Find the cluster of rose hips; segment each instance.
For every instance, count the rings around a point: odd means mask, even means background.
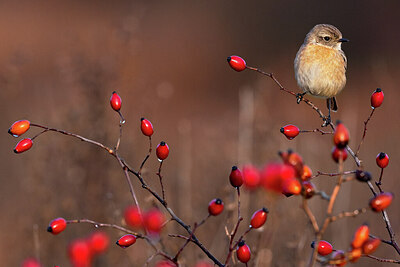
[[[350,248],[346,254],[343,250],[337,250],[333,249],[333,247],[328,241],[322,240],[318,243],[317,250],[318,254],[323,257],[327,261],[331,262],[337,266],[342,266],[346,265],[347,261],[354,263],[363,255],[369,255],[375,252],[381,243],[381,239],[370,237],[370,232],[369,228],[367,224],[363,224],[355,231],[353,239],[350,245]],[[314,248],[315,244],[314,241],[311,246]]]

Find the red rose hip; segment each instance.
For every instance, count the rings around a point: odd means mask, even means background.
[[[90,235],[88,239],[88,243],[92,253],[95,254],[100,254],[106,251],[109,245],[109,238],[105,232],[101,231],[96,231]]]
[[[377,196],[371,199],[369,204],[372,210],[376,212],[382,211],[386,209],[391,203],[393,199],[393,194],[388,192],[384,192],[377,195]]]
[[[154,132],[153,127],[150,121],[144,118],[141,118],[141,130],[144,135],[150,137]]]
[[[239,72],[245,70],[246,68],[246,63],[243,58],[242,58],[238,56],[233,56],[235,55],[228,57],[227,60],[229,64],[234,70]]]
[[[371,96],[371,106],[372,108],[376,108],[380,106],[381,106],[382,103],[384,99],[384,94],[381,88],[377,88]]]
[[[389,162],[389,157],[386,153],[382,152],[378,154],[376,158],[376,162],[379,167],[382,168],[382,169],[387,167]]]
[[[250,225],[251,227],[256,229],[259,228],[264,225],[267,219],[267,218],[269,211],[264,206],[263,208],[257,211],[252,215]]]
[[[121,97],[116,93],[116,91],[115,90],[112,94],[111,98],[110,99],[110,104],[113,109],[118,112],[119,111],[120,111],[122,103]]]
[[[285,135],[287,139],[291,140],[296,137],[299,133],[300,131],[298,127],[294,125],[287,125],[281,128],[280,127],[280,132],[284,134]]]
[[[33,143],[33,141],[29,138],[25,138],[27,139],[23,139],[19,142],[17,144],[14,149],[14,152],[18,154],[24,152],[28,150],[32,147]]]
[[[324,256],[329,255],[333,250],[333,249],[332,245],[328,242],[324,240],[321,240],[318,245],[318,246],[317,250],[319,255]],[[312,244],[312,247],[314,247],[314,244]]]
[[[142,221],[142,217],[140,211],[138,207],[133,205],[128,207],[127,207],[124,212],[124,217],[126,224],[134,228],[138,228],[142,226],[143,225]]]
[[[218,198],[217,198],[215,199],[214,199],[209,203],[208,208],[209,214],[215,216],[219,215],[224,209],[224,204],[222,200]]]
[[[343,149],[336,147],[334,147],[332,151],[332,156],[333,160],[338,164],[341,158],[343,162],[347,159],[348,155],[347,151],[344,147]]]
[[[136,236],[135,236],[131,234],[128,234],[123,236],[115,243],[119,246],[123,248],[126,248],[132,245],[136,242]]]
[[[334,135],[333,140],[336,147],[341,148],[345,148],[347,145],[349,141],[349,132],[345,125],[339,121],[338,120]]]
[[[11,125],[11,126],[8,131],[8,133],[15,137],[17,137],[23,134],[27,131],[29,130],[30,126],[30,122],[27,120],[20,120],[15,122]]]
[[[159,160],[164,160],[168,157],[169,153],[169,148],[167,144],[163,141],[161,141],[158,145],[156,149],[156,154]]]
[[[369,236],[369,229],[368,225],[364,224],[357,229],[354,235],[353,240],[351,244],[354,249],[359,248],[361,248],[366,241],[368,240]]]
[[[242,263],[246,263],[250,260],[251,256],[251,252],[250,249],[246,243],[242,240],[238,245],[237,252],[236,250],[238,260],[242,262]]]
[[[233,187],[240,187],[243,183],[243,178],[242,173],[238,167],[237,166],[233,166],[230,174],[229,177],[230,182]]]
[[[47,229],[47,231],[55,235],[59,234],[60,233],[66,229],[67,224],[65,219],[60,217],[61,218],[57,218],[51,221]]]

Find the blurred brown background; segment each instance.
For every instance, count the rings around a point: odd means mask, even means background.
[[[58,237],[45,232],[48,222],[55,217],[86,218],[121,224],[121,213],[131,200],[126,182],[116,161],[98,148],[61,135],[49,133],[39,137],[30,151],[18,156],[12,152],[17,140],[5,133],[13,121],[24,118],[34,122],[74,132],[112,146],[118,137],[118,116],[111,110],[108,101],[112,91],[116,89],[123,99],[123,112],[127,120],[120,152],[132,166],[138,166],[146,154],[147,139],[140,134],[139,119],[143,116],[151,120],[155,127],[154,144],[165,139],[171,148],[170,156],[164,165],[165,185],[170,206],[189,223],[200,220],[207,212],[207,204],[212,198],[220,196],[228,204],[234,202],[234,190],[227,184],[231,165],[250,163],[259,166],[278,159],[276,151],[291,148],[299,152],[314,171],[336,171],[336,166],[330,158],[331,136],[304,134],[289,142],[278,132],[281,126],[292,122],[303,129],[314,129],[321,124],[315,113],[304,104],[296,105],[295,99],[279,91],[270,79],[249,71],[238,73],[229,68],[225,58],[232,54],[242,55],[248,64],[275,73],[284,86],[297,91],[293,70],[294,57],[306,34],[317,23],[329,23],[338,27],[351,42],[343,46],[348,59],[348,84],[338,98],[339,110],[333,119],[341,119],[349,128],[352,135],[351,146],[355,148],[360,140],[363,123],[370,111],[369,97],[377,87],[382,87],[386,97],[383,105],[372,118],[361,154],[366,168],[376,177],[379,171],[374,162],[377,154],[382,151],[389,154],[391,163],[385,172],[383,187],[395,193],[399,191],[398,178],[400,114],[398,84],[400,73],[399,1],[125,1],[0,1],[0,61],[1,137],[0,238],[0,261],[2,266],[17,266],[27,257],[39,255],[44,266],[69,266],[66,249],[69,240],[86,236],[94,229],[88,225],[71,225]],[[254,210],[266,205],[271,210],[264,232],[252,232],[246,240],[257,255],[259,266],[304,266],[310,256],[311,228],[300,206],[300,198],[285,199],[261,191],[243,195],[244,227]],[[363,222],[368,222],[374,234],[388,238],[380,215],[368,212],[355,219],[348,219],[333,223],[325,237],[339,249],[347,249],[355,229]],[[142,266],[151,251],[143,241],[138,241],[142,245],[123,250],[112,244],[108,252],[95,261],[94,266]],[[197,232],[199,237],[220,260],[225,257],[227,242],[224,232],[225,221],[233,215],[229,211],[217,218],[213,218]],[[352,182],[345,185],[337,200],[336,213],[365,206],[371,194],[365,185]],[[205,255],[191,245],[183,252],[184,264],[192,266]],[[156,174],[157,162],[153,154],[146,169],[146,178],[159,190]],[[399,200],[388,209],[395,232],[400,233]],[[321,177],[315,182],[320,189],[330,192],[335,179]],[[382,246],[375,255],[382,257],[399,258],[392,247]],[[152,202],[135,180],[135,186],[144,207],[152,207]],[[327,204],[315,197],[310,206],[320,217]],[[356,266],[384,266],[370,259],[362,258]],[[167,249],[172,255],[182,241],[172,240]],[[165,233],[184,233],[172,222]],[[121,233],[106,229],[112,240],[116,240]],[[348,158],[345,169],[355,169],[353,161]],[[324,101],[314,98],[315,103],[325,109]],[[34,136],[33,128],[26,136]]]

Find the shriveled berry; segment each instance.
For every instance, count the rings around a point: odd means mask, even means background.
[[[371,106],[372,108],[376,108],[380,106],[381,106],[382,103],[384,99],[384,94],[381,88],[377,88],[371,96]]]
[[[259,228],[265,224],[269,211],[264,206],[263,208],[254,212],[251,218],[251,221],[250,226],[253,228]]]
[[[141,118],[141,130],[144,135],[150,137],[154,132],[153,126],[152,125],[150,121],[144,118]]]
[[[365,241],[367,241],[369,237],[369,229],[368,225],[364,224],[357,229],[354,235],[353,240],[351,244],[353,248],[361,248]]]
[[[227,60],[231,68],[235,69],[234,70],[239,72],[245,70],[246,68],[246,63],[243,58],[242,58],[238,56],[233,55],[228,57]]]
[[[8,133],[15,137],[17,137],[23,134],[27,131],[29,130],[30,126],[30,122],[27,120],[20,120],[15,122],[11,125],[11,126],[8,131]]]
[[[65,219],[60,217],[61,218],[57,218],[51,221],[48,226],[47,231],[55,235],[59,234],[60,233],[66,229],[67,224]]]
[[[161,141],[158,145],[156,149],[156,154],[159,160],[164,160],[168,157],[169,153],[169,148],[167,144],[163,141]]]
[[[316,191],[315,186],[312,182],[308,181],[303,181],[302,184],[302,190],[301,192],[304,197],[304,198],[308,199],[314,196]]]
[[[284,134],[285,135],[287,139],[291,140],[296,137],[299,133],[300,131],[298,127],[294,125],[287,125],[281,128],[280,127],[280,132]]]
[[[209,203],[208,208],[209,214],[215,216],[219,215],[224,209],[224,204],[222,200],[218,198],[217,198],[215,199],[214,199]]]
[[[110,104],[113,109],[118,112],[121,108],[122,104],[122,100],[120,96],[116,93],[116,91],[115,90],[112,94],[112,95],[110,99]]]
[[[22,140],[18,142],[14,149],[14,152],[18,154],[24,152],[28,150],[32,147],[33,143],[33,141],[29,138],[25,138],[27,139],[22,139]]]
[[[385,192],[378,194],[378,195],[370,200],[369,204],[372,210],[376,212],[382,211],[386,209],[391,203],[393,199],[393,194],[389,192]]]
[[[237,259],[243,263],[247,263],[250,259],[251,257],[251,253],[250,249],[247,244],[243,241],[242,241],[240,242],[239,242],[236,253],[237,253]]]
[[[389,157],[386,153],[382,152],[377,155],[376,160],[377,165],[381,168],[386,168],[388,166],[389,162]]]
[[[341,158],[343,162],[347,159],[348,155],[347,150],[345,148],[341,149],[337,147],[334,147],[332,151],[332,156],[333,160],[338,164]]]
[[[242,174],[240,170],[237,166],[233,166],[230,174],[229,177],[230,182],[233,187],[240,187],[243,183],[243,178]]]
[[[371,180],[372,178],[371,174],[369,172],[360,170],[356,170],[356,174],[355,175],[357,180],[363,182],[367,182]]]
[[[369,238],[363,245],[362,249],[364,254],[370,254],[374,253],[381,243],[381,240],[376,238]]]
[[[135,236],[131,234],[127,234],[118,239],[119,240],[115,243],[119,246],[123,248],[126,248],[132,245],[136,242],[136,236]]]
[[[345,148],[347,145],[349,141],[349,132],[345,125],[339,121],[338,120],[333,138],[334,143],[336,147],[341,148]]]

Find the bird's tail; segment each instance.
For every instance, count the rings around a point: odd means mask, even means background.
[[[329,108],[333,111],[335,112],[339,109],[338,108],[336,101],[336,98],[334,97],[330,98],[328,98],[327,101],[327,106],[328,110]]]

